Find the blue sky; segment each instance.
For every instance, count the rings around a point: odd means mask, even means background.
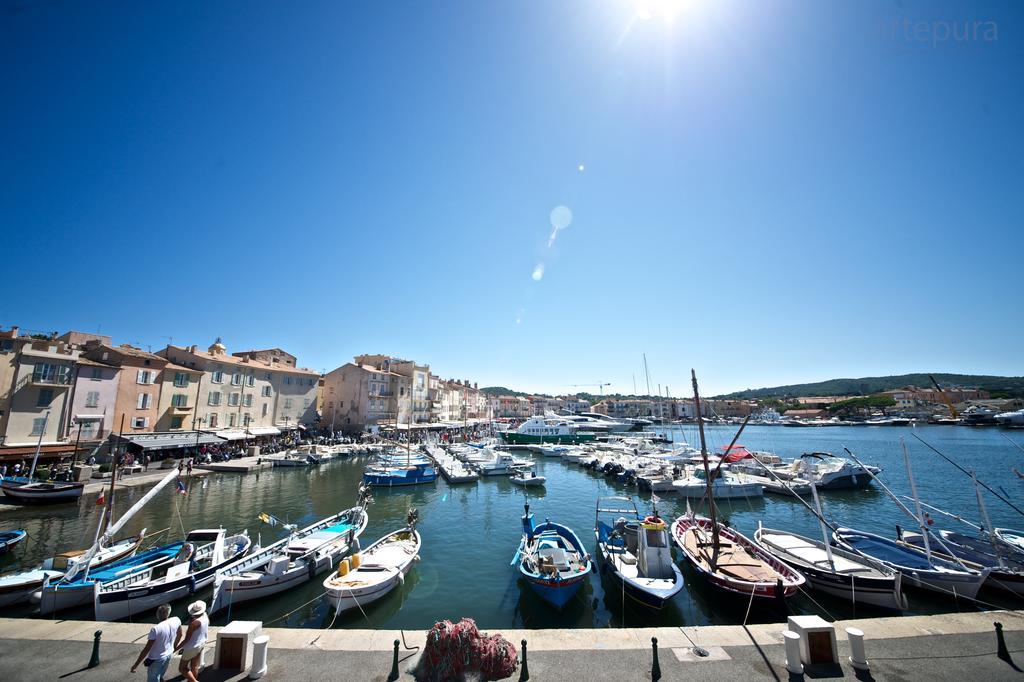
[[[315,369],[332,369],[359,352],[385,352],[429,362],[437,373],[530,390],[567,393],[574,384],[612,383],[611,390],[643,389],[641,353],[647,353],[653,383],[684,395],[693,366],[708,393],[758,386],[922,370],[1021,375],[1024,306],[1020,305],[1024,94],[1023,8],[1019,3],[664,0],[641,1],[92,3],[12,1],[0,2],[0,150],[0,244],[6,257],[0,324],[40,330],[96,330],[155,349],[167,343],[207,345],[221,335],[230,350],[281,345]],[[572,211],[569,225],[553,231],[550,217],[558,206]]]

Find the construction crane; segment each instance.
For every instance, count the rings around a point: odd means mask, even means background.
[[[578,385],[568,385],[571,387],[598,387],[601,395],[603,396],[603,387],[612,385],[608,382],[598,382],[598,383]]]
[[[951,413],[953,419],[958,419],[958,414],[951,400],[943,390],[933,376],[929,374],[929,378],[942,397]]]

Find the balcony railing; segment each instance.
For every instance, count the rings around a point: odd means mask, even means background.
[[[63,386],[71,385],[71,374],[69,370],[68,372],[33,372],[31,380],[32,384]]]

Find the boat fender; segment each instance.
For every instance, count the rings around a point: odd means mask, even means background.
[[[314,579],[316,572],[316,562],[314,558],[308,558],[307,561],[307,572],[310,579]]]
[[[404,585],[405,581],[405,574],[400,572],[398,575],[398,580],[399,584]]]
[[[190,575],[188,583],[189,591],[189,595],[195,594],[196,590],[196,580],[194,575]]]

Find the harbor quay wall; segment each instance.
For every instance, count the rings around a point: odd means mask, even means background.
[[[499,633],[519,647],[522,639],[528,640],[529,679],[651,680],[654,661],[651,638],[657,638],[660,679],[798,679],[786,672],[782,633],[785,623],[738,626],[707,626],[650,628],[546,630],[486,629],[489,634]],[[993,611],[835,621],[840,663],[818,671],[808,668],[808,677],[859,679],[1019,679],[1024,658],[1024,611]],[[18,680],[55,679],[72,675],[76,681],[133,679],[128,671],[145,642],[151,623],[112,623],[84,621],[0,618],[0,679]],[[390,679],[395,641],[400,642],[400,679],[410,679],[427,634],[424,630],[327,630],[263,628],[269,639],[267,679],[385,680]],[[865,632],[866,652],[871,666],[870,677],[850,666],[846,627],[855,627]],[[206,660],[209,666],[199,679],[243,679],[245,675],[212,669],[218,627],[211,627]],[[102,631],[99,666],[88,668],[96,631]],[[166,679],[176,679],[177,658],[174,659]],[[1002,623],[1002,648],[993,625]]]

